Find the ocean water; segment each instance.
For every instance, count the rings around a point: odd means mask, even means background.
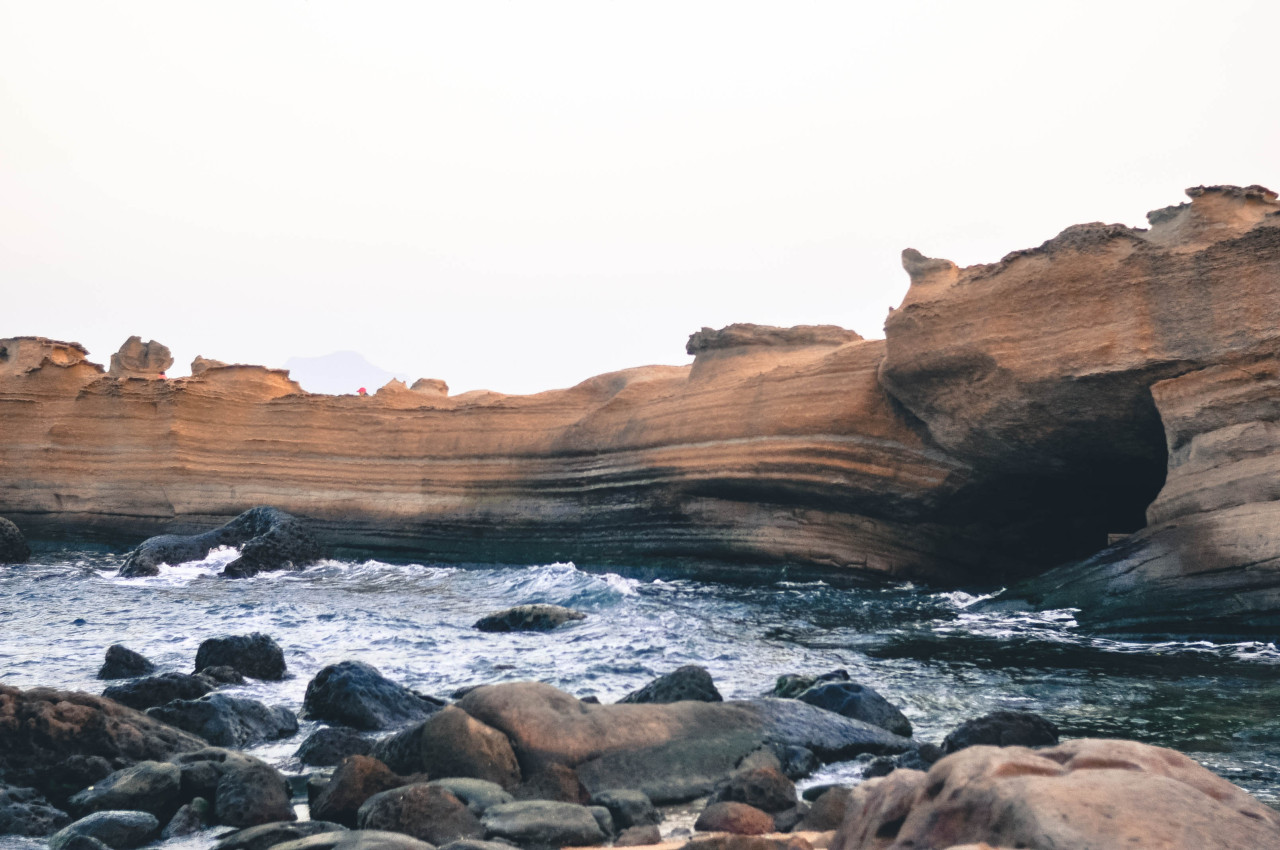
[[[446,698],[465,686],[538,679],[579,696],[611,701],[686,663],[706,666],[726,699],[760,696],[784,673],[823,673],[840,667],[899,706],[914,724],[916,739],[938,743],[958,723],[998,708],[1036,711],[1056,722],[1065,737],[1124,737],[1178,749],[1280,809],[1280,652],[1273,643],[1118,639],[1079,629],[1071,610],[980,614],[971,608],[980,597],[904,584],[882,587],[837,587],[819,580],[740,585],[636,572],[586,572],[570,564],[501,567],[328,561],[307,570],[230,581],[215,574],[237,553],[219,549],[202,562],[165,568],[157,578],[117,578],[121,555],[86,550],[42,551],[26,566],[0,566],[0,681],[20,688],[47,686],[100,693],[106,684],[95,677],[107,646],[118,642],[144,654],[164,670],[191,671],[198,643],[211,636],[262,631],[283,647],[290,675],[284,682],[249,682],[226,691],[301,711],[306,684],[323,666],[350,658],[371,663],[383,674],[419,691]],[[550,633],[488,634],[472,628],[478,617],[506,607],[539,601],[582,609],[589,617]],[[288,773],[305,772],[292,753],[317,724],[303,720],[298,737],[249,749]],[[860,765],[829,765],[803,784],[859,780]],[[0,846],[35,847],[42,842],[0,838]],[[207,847],[207,837],[170,847]]]

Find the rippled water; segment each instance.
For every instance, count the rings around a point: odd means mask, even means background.
[[[1066,737],[1125,737],[1180,749],[1272,805],[1280,807],[1280,653],[1273,644],[1114,640],[1078,629],[1070,611],[977,614],[968,610],[976,597],[905,586],[842,588],[816,581],[747,586],[682,579],[584,572],[569,564],[522,567],[459,567],[330,561],[306,571],[228,581],[215,575],[236,553],[219,551],[203,562],[167,569],[158,578],[116,578],[121,556],[78,550],[40,553],[30,565],[0,568],[0,681],[23,688],[40,685],[100,692],[105,684],[94,677],[108,645],[121,642],[169,670],[190,671],[199,642],[214,635],[263,631],[284,647],[291,678],[279,683],[254,682],[227,691],[300,710],[307,681],[323,666],[345,659],[361,659],[414,689],[444,697],[469,685],[531,679],[608,702],[685,663],[705,665],[725,698],[760,696],[780,674],[844,669],[900,706],[915,726],[917,739],[937,742],[964,719],[1003,707],[1041,712],[1057,723]],[[488,634],[471,628],[480,615],[534,601],[583,609],[590,617],[551,633]],[[291,773],[302,770],[291,753],[316,724],[304,722],[299,737],[250,750]],[[856,778],[857,769],[848,764],[830,766],[811,781]]]

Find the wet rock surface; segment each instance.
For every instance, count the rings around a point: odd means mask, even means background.
[[[505,789],[512,790],[521,784],[522,775],[517,756],[507,735],[477,719],[457,706],[448,706],[417,726],[379,741],[369,753],[386,763],[391,769],[404,774],[423,772],[435,777],[467,777],[491,781]]]
[[[114,773],[71,797],[69,803],[70,810],[80,815],[107,810],[125,810],[144,811],[154,815],[163,822],[171,818],[181,804],[181,768],[168,762],[145,761]]]
[[[883,728],[897,735],[910,738],[913,730],[910,722],[901,711],[872,688],[853,682],[828,682],[817,684],[800,693],[796,698],[809,704]]]
[[[483,838],[486,833],[479,820],[460,799],[441,786],[426,784],[411,784],[379,793],[371,797],[360,806],[357,815],[357,826],[361,829],[381,830],[404,833],[436,845],[447,844],[455,840]]]
[[[25,537],[17,526],[8,519],[0,517],[0,564],[18,564],[25,563],[30,556],[30,550]]]
[[[77,837],[84,836],[95,839],[114,850],[126,850],[144,845],[157,836],[160,830],[160,823],[153,815],[142,812],[128,811],[104,811],[89,815],[74,822],[53,835],[49,840],[49,850],[66,850]]]
[[[144,676],[154,672],[155,666],[142,655],[119,644],[111,645],[106,651],[104,663],[98,673],[98,678],[106,680]]]
[[[360,807],[374,795],[418,781],[426,782],[427,776],[414,777],[398,775],[377,759],[367,756],[352,756],[343,760],[333,774],[328,783],[319,790],[311,800],[311,811],[314,818],[337,823],[353,828],[357,825],[357,817]]]
[[[247,577],[263,571],[305,568],[320,559],[320,547],[301,520],[273,507],[261,506],[250,509],[219,528],[197,535],[162,535],[149,538],[128,554],[120,570],[121,576],[143,576],[158,575],[162,563],[171,565],[201,560],[213,549],[224,546],[240,547],[240,556],[225,567],[223,574],[229,577]]]
[[[537,631],[549,631],[569,622],[586,619],[586,614],[563,606],[548,604],[533,604],[517,606],[485,616],[475,623],[475,628],[487,632]]]
[[[321,821],[304,821],[293,823],[268,823],[239,830],[223,837],[214,846],[214,850],[268,850],[274,846],[314,835],[336,832],[346,832],[347,828],[338,824]]]
[[[481,820],[488,836],[507,839],[523,846],[581,846],[599,844],[607,838],[586,806],[569,803],[531,800],[493,806],[485,812]]]
[[[218,823],[241,828],[279,821],[293,821],[296,817],[290,802],[291,796],[287,782],[279,771],[257,758],[222,748],[209,747],[196,752],[183,754],[173,759],[182,771],[181,785],[183,796],[191,798],[199,796],[213,802],[215,818]]]
[[[140,711],[166,704],[176,700],[190,700],[197,699],[215,690],[219,684],[207,676],[169,672],[109,686],[103,691],[103,696]]]
[[[43,836],[59,830],[71,822],[71,817],[65,812],[54,807],[34,789],[17,787],[0,784],[0,835]]]
[[[298,721],[293,712],[284,706],[268,706],[258,701],[216,693],[194,700],[176,700],[161,706],[148,709],[147,713],[158,720],[200,736],[214,746],[227,747],[243,747],[250,744],[291,736],[298,731]]]
[[[213,667],[227,667],[247,677],[272,681],[282,680],[288,672],[282,648],[268,635],[256,632],[248,634],[211,638],[201,643],[197,651],[195,666],[197,670]]]
[[[384,677],[371,665],[356,661],[344,661],[322,669],[308,684],[304,701],[304,713],[309,717],[364,730],[382,730],[422,719],[439,710],[441,706]]]
[[[700,665],[687,665],[656,679],[619,700],[620,703],[670,703],[688,700],[707,702],[722,702],[723,698],[715,686],[709,671]]]
[[[1053,723],[1035,713],[1015,711],[1000,710],[966,721],[946,736],[941,746],[942,753],[946,755],[974,745],[1037,747],[1058,744],[1058,729]]]
[[[294,755],[305,765],[322,766],[335,766],[349,755],[368,755],[374,744],[373,740],[362,735],[359,731],[343,727],[322,727],[307,737]]]

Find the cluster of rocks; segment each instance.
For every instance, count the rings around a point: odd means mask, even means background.
[[[223,568],[223,575],[230,577],[248,577],[264,571],[304,568],[319,560],[321,553],[320,545],[301,520],[285,512],[270,506],[258,506],[243,513],[221,527],[200,534],[186,535],[167,534],[148,538],[126,556],[118,574],[129,577],[157,575],[164,564],[171,565],[201,560],[213,549],[226,546],[239,547],[239,556]]]
[[[476,686],[449,704],[389,680],[368,664],[350,660],[327,666],[308,683],[301,714],[324,724],[305,740],[295,758],[320,770],[290,778],[235,747],[297,732],[294,712],[214,692],[225,681],[245,676],[276,680],[286,675],[282,652],[268,636],[257,634],[213,639],[200,646],[196,674],[155,673],[150,661],[121,647],[111,647],[100,676],[135,676],[107,690],[117,698],[0,686],[0,833],[48,835],[52,850],[126,848],[219,826],[237,830],[220,836],[215,850],[373,850],[501,850],[596,845],[637,846],[661,841],[662,806],[704,800],[693,829],[726,837],[691,839],[690,850],[813,850],[805,835],[833,831],[832,850],[937,847],[980,841],[1027,847],[1112,846],[1094,837],[1120,840],[1116,816],[1084,811],[1114,797],[1114,806],[1133,806],[1146,795],[1171,794],[1151,810],[1168,817],[1172,806],[1206,805],[1227,822],[1223,847],[1278,846],[1280,815],[1174,752],[1122,740],[1059,742],[1056,727],[1044,718],[1021,712],[997,712],[965,722],[936,746],[911,740],[909,720],[882,696],[839,670],[817,676],[783,675],[768,696],[724,701],[705,667],[683,666],[610,705],[582,700],[539,682]],[[855,787],[820,787],[799,795],[794,781],[837,758],[863,763],[865,781]],[[1069,830],[1051,821],[1060,810],[1078,817]],[[311,819],[296,822],[304,800]],[[1190,847],[1186,842],[1132,846]],[[1123,781],[1140,790],[1115,791]]]

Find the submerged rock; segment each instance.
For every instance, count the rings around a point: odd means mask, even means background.
[[[1082,739],[1044,750],[974,746],[943,758],[928,771],[898,770],[884,778],[869,780],[853,789],[845,819],[831,844],[832,850],[879,850],[883,848],[942,847],[981,842],[1000,847],[1139,847],[1166,850],[1249,850],[1280,845],[1280,814],[1177,752],[1130,741]]]
[[[356,661],[344,661],[324,668],[308,684],[304,699],[304,712],[306,716],[365,730],[380,730],[422,719],[439,710],[440,705],[384,677],[371,665]]]
[[[30,551],[24,535],[15,524],[6,518],[0,517],[0,564],[16,564],[25,563],[30,556]]]
[[[619,700],[620,703],[672,703],[687,700],[707,702],[722,702],[723,698],[715,687],[709,671],[704,667],[697,665],[685,665],[672,672],[659,677],[638,690],[631,693]]]
[[[304,568],[320,559],[320,547],[301,521],[291,515],[272,507],[260,506],[246,511],[220,528],[197,535],[165,535],[149,538],[128,554],[119,574],[123,576],[144,576],[157,575],[161,564],[176,564],[202,560],[213,549],[224,546],[240,547],[240,556],[225,567],[222,574],[231,577],[247,577],[263,571]]]
[[[195,666],[197,670],[213,667],[229,667],[245,676],[258,679],[276,681],[284,679],[287,669],[283,651],[269,635],[255,632],[250,634],[227,636],[207,639],[201,643],[197,651]]]
[[[194,700],[178,700],[147,710],[148,715],[197,735],[215,746],[226,747],[243,747],[249,744],[291,736],[298,731],[298,721],[292,711],[283,706],[268,706],[258,701],[216,693]]]
[[[585,619],[587,614],[561,606],[549,604],[532,604],[513,607],[484,617],[474,624],[479,631],[493,632],[532,631],[548,631],[568,622]]]
[[[1054,724],[1039,715],[1029,712],[999,710],[964,722],[946,736],[941,746],[942,753],[948,754],[976,745],[1038,747],[1058,744],[1058,729]]]
[[[119,644],[111,645],[106,651],[104,663],[97,674],[97,678],[106,680],[144,676],[155,671],[155,665],[140,654],[131,650]]]

